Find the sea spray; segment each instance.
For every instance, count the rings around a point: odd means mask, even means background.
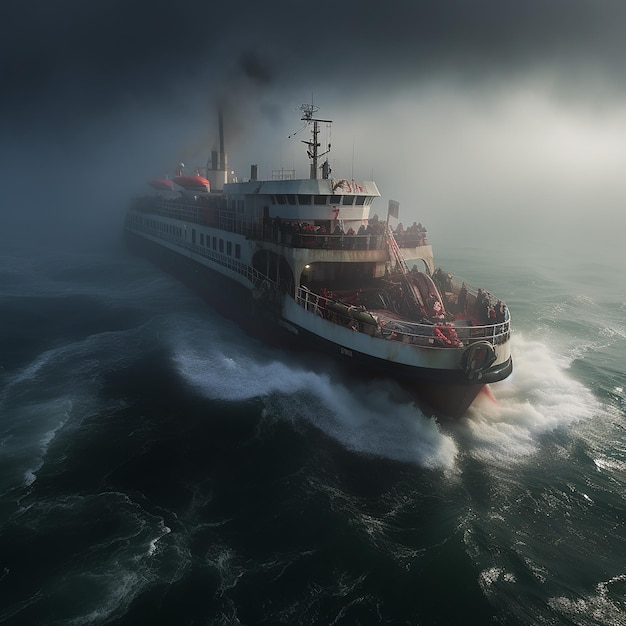
[[[540,436],[544,433],[591,418],[601,410],[601,406],[590,391],[569,373],[569,361],[563,357],[554,353],[547,345],[539,341],[528,339],[518,331],[513,338],[512,351],[516,366],[512,375],[492,390],[495,402],[479,397],[466,416],[453,426],[452,430],[462,443],[463,449],[473,455],[485,459],[509,461],[532,454],[538,450]]]
[[[359,385],[350,386],[331,380],[329,376],[277,361],[262,362],[246,354],[235,346],[230,346],[226,355],[221,345],[206,344],[203,348],[180,348],[173,358],[182,377],[210,399],[241,400],[264,396],[267,411],[277,413],[288,419],[305,419],[352,451],[414,463],[425,467],[452,468],[457,450],[453,439],[441,432],[436,422],[422,413],[411,403],[400,404],[393,401],[384,382],[366,387]]]

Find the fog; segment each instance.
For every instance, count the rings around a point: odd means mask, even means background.
[[[265,177],[277,168],[294,169],[304,178],[308,170],[302,139],[308,139],[301,128],[299,105],[314,102],[324,119],[332,119],[330,160],[334,177],[375,178],[382,195],[376,210],[383,216],[389,199],[400,201],[401,222],[423,221],[429,228],[431,241],[488,243],[502,249],[522,243],[539,247],[549,242],[586,247],[586,253],[619,254],[620,231],[624,231],[626,107],[622,63],[625,45],[621,30],[626,11],[620,3],[575,1],[564,3],[460,2],[428,3],[391,2],[376,8],[350,2],[304,15],[291,3],[241,3],[219,8],[195,1],[179,11],[165,4],[137,2],[130,8],[117,3],[97,3],[88,9],[74,2],[30,5],[28,14],[11,7],[0,67],[5,95],[1,104],[2,235],[35,237],[41,240],[111,238],[118,234],[129,197],[147,190],[147,179],[173,173],[178,162],[201,167],[217,144],[215,112],[218,101],[224,104],[229,166],[243,179],[254,162]]]

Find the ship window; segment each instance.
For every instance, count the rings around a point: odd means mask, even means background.
[[[203,246],[204,246],[204,235],[202,232],[200,235],[200,245]]]
[[[356,196],[356,205],[364,205],[366,197],[364,196]]]
[[[238,259],[242,258],[241,257],[241,248],[240,244],[235,244],[235,257]]]
[[[286,202],[285,196],[283,195],[277,195],[276,198],[277,203],[281,205],[284,205]]]
[[[196,240],[196,230],[194,229],[192,229],[192,244],[194,244],[195,246]]]
[[[322,195],[315,195],[314,198],[314,204],[317,205],[326,205],[328,196]]]
[[[231,241],[227,241],[226,244],[226,251],[228,256],[232,256],[232,243]]]
[[[222,253],[224,252],[224,241],[225,240],[221,239],[219,241],[219,252]]]
[[[298,200],[300,205],[310,205],[311,203],[311,196],[307,194],[299,194],[298,196]]]
[[[217,239],[216,237],[212,237],[212,249],[215,250],[217,249]]]
[[[330,197],[330,204],[340,204],[341,202],[341,196],[337,195],[333,195],[331,196]]]
[[[342,198],[342,204],[345,205],[353,205],[354,201],[354,196],[352,196],[344,195]]]
[[[287,203],[291,205],[296,205],[296,196],[293,194],[287,194]]]

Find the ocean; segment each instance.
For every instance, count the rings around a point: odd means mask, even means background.
[[[332,625],[561,624],[618,626],[626,624],[626,293],[622,267],[600,252],[583,256],[565,255],[547,247],[530,255],[523,245],[496,254],[477,245],[435,246],[435,258],[443,268],[506,300],[512,314],[514,374],[482,396],[461,421],[435,420],[408,402],[394,401],[393,382],[362,385],[307,366],[307,356],[269,347],[242,332],[187,289],[143,259],[131,256],[119,242],[60,248],[5,243],[0,251],[0,623],[10,625]]]

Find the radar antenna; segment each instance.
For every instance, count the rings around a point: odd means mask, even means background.
[[[321,153],[318,150],[321,144],[318,142],[319,128],[319,122],[323,123],[332,124],[332,120],[319,119],[313,116],[319,110],[318,106],[311,104],[302,104],[298,109],[303,112],[301,120],[304,122],[304,126],[290,136],[292,136],[312,123],[313,125],[312,131],[313,141],[301,141],[308,146],[307,155],[311,161],[310,168],[310,179],[317,179],[318,167],[318,162],[319,158],[328,154],[331,148],[331,144],[329,143],[326,151]],[[326,161],[323,171],[323,177],[327,179],[330,169]]]

